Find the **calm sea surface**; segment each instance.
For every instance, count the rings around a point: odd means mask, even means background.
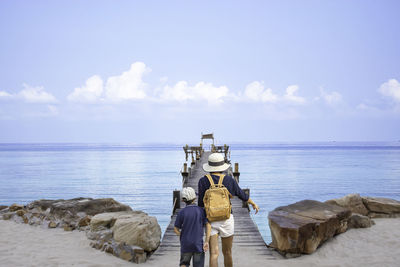
[[[180,170],[185,159],[182,145],[116,145],[94,144],[0,144],[0,204],[27,203],[37,199],[51,199],[83,197],[90,197],[94,198],[111,197],[136,209],[144,211],[156,217],[164,232],[169,221],[172,208],[172,190],[181,188]],[[277,207],[305,199],[325,200],[340,197],[350,193],[359,193],[363,195],[400,199],[400,143],[341,143],[255,144],[249,145],[237,144],[231,146],[231,161],[240,163],[240,187],[250,189],[251,198],[261,207],[260,213],[253,217],[267,242],[271,240],[267,218],[268,212]]]

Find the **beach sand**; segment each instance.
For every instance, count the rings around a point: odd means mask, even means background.
[[[258,255],[250,250],[233,246],[234,266],[359,266],[400,266],[400,218],[396,219],[375,219],[376,225],[366,229],[352,229],[343,234],[337,236],[324,245],[313,254],[291,259],[281,259],[269,260],[270,256]],[[135,264],[127,262],[108,254],[94,249],[89,246],[90,242],[82,231],[65,232],[61,229],[48,229],[0,220],[0,266],[135,266]],[[172,253],[162,257],[157,257],[140,266],[178,266],[179,258],[179,253]],[[223,258],[221,254],[219,266],[223,266]]]

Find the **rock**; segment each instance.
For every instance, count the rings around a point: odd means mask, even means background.
[[[376,223],[367,216],[365,216],[358,214],[355,213],[351,215],[348,221],[348,228],[368,228],[375,224]]]
[[[9,211],[13,212],[19,210],[24,209],[24,206],[22,205],[17,204],[13,204],[9,207]]]
[[[334,204],[351,210],[353,214],[354,213],[357,213],[363,215],[368,215],[368,210],[364,205],[363,200],[360,196],[359,194],[350,194],[341,198],[325,201],[325,203],[330,204]]]
[[[78,223],[78,226],[81,227],[87,226],[91,224],[90,223],[92,216],[88,215],[87,215],[81,219],[80,220]]]
[[[16,212],[17,215],[23,217],[21,216],[25,215],[26,211],[22,209],[18,210]]]
[[[50,221],[48,225],[48,228],[56,228],[57,227],[57,223],[52,221]]]
[[[112,239],[113,235],[113,233],[111,229],[104,229],[106,230],[96,231],[88,231],[86,234],[88,239],[93,240],[100,240],[107,241],[107,242]]]
[[[120,212],[116,212],[104,213],[98,214],[93,217],[92,218],[90,222],[90,227],[92,231],[96,231],[100,229],[109,228],[111,228],[114,224],[118,217],[119,218],[126,217],[130,217],[130,214],[134,213],[137,214],[145,214],[144,212],[138,211],[133,211],[129,212],[124,211]]]
[[[0,211],[5,209],[9,207],[8,206],[2,205],[0,205]]]
[[[126,250],[122,250],[119,255],[120,258],[125,260],[127,261],[131,261],[133,259],[133,255],[131,254],[132,253]]]
[[[76,228],[73,226],[68,224],[64,224],[63,228],[65,232],[66,231],[72,231]]]
[[[377,213],[384,213],[389,214],[396,213],[400,213],[400,201],[395,200],[393,199],[383,198],[367,197],[363,197],[363,202],[369,211]]]
[[[17,213],[13,212],[9,212],[2,214],[2,216],[3,220],[8,220],[12,219],[15,215]]]
[[[344,232],[347,228],[347,221],[352,212],[348,209],[312,200],[304,200],[287,206],[279,207],[269,213],[268,218],[272,236],[272,243],[270,245],[282,253],[294,253],[292,254],[304,253],[309,254],[313,252],[324,242],[335,235]]]
[[[118,242],[123,242],[129,245],[138,246],[149,252],[153,251],[159,247],[161,236],[161,229],[155,217],[149,216],[144,213],[131,213],[130,217],[126,216],[122,216],[116,220],[115,224],[112,228],[113,232],[113,238]]]
[[[98,199],[86,198],[74,198],[76,199],[64,200],[63,199],[57,200],[38,200],[33,202],[28,205],[28,209],[38,209],[43,212],[49,210],[46,215],[51,216],[58,218],[63,218],[67,220],[76,220],[80,219],[82,214],[89,215],[93,216],[97,214],[106,212],[127,211],[131,211],[131,208],[118,202],[111,198]]]

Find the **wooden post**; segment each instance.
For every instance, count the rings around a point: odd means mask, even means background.
[[[242,201],[242,207],[245,208],[247,208],[250,212],[249,206],[247,201]],[[247,189],[243,189],[243,190],[250,198],[250,189],[246,188]]]
[[[183,171],[181,171],[182,179],[182,184],[183,186],[186,182],[189,176],[189,174],[187,168],[187,163],[184,163],[183,167]]]
[[[188,144],[186,144],[186,146],[184,147],[186,162],[188,159]]]
[[[239,169],[239,163],[235,163],[234,167],[234,171],[233,173],[234,179],[235,179],[238,184],[239,182],[239,178],[240,174]]]
[[[173,209],[172,216],[178,208],[179,210],[180,208],[180,191],[178,190],[174,190],[173,193]]]

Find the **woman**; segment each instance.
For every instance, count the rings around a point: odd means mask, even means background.
[[[218,266],[218,255],[219,251],[218,246],[218,236],[221,235],[222,246],[222,250],[224,257],[224,263],[225,267],[229,267],[233,266],[232,257],[232,247],[234,231],[234,218],[232,213],[228,219],[220,221],[213,221],[208,225],[207,234],[205,245],[208,245],[210,250],[210,267],[214,267]],[[204,171],[209,172],[215,184],[217,184],[220,178],[220,174],[228,169],[231,165],[225,163],[223,155],[218,153],[211,153],[208,159],[208,163],[203,164]],[[228,190],[232,196],[236,196],[243,201],[247,201],[252,206],[256,213],[258,212],[259,208],[244,192],[237,183],[231,176],[225,176],[222,183]],[[210,186],[210,182],[206,176],[204,176],[199,180],[198,187],[198,206],[204,207],[203,199],[206,191]]]

